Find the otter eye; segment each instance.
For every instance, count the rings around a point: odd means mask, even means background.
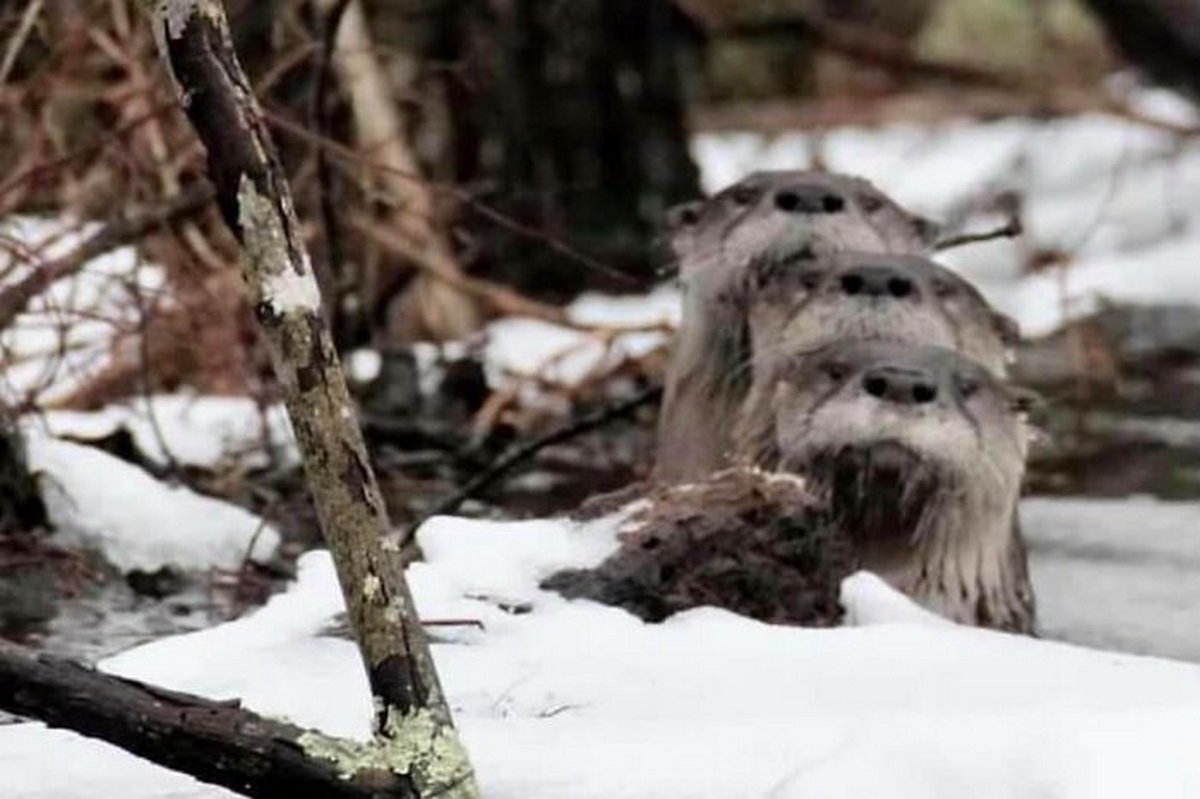
[[[859,196],[859,203],[863,210],[868,213],[876,213],[884,207],[884,203],[881,197],[871,194],[864,194]]]
[[[821,368],[824,374],[833,381],[840,381],[846,378],[849,373],[849,368],[846,364],[836,361],[831,361],[823,364]]]
[[[755,189],[749,186],[737,186],[732,189],[730,196],[732,200],[736,205],[745,206],[753,202],[758,193]]]

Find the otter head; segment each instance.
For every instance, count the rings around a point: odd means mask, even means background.
[[[759,258],[785,255],[802,250],[814,253],[854,250],[876,252],[921,253],[930,251],[937,237],[936,225],[904,209],[864,179],[841,174],[804,171],[766,171],[753,173],[707,199],[684,204],[668,213],[666,242],[679,264],[684,286],[711,280],[736,282],[742,269]]]
[[[994,310],[969,282],[938,264],[918,256],[852,253],[846,252],[817,257],[788,257],[758,260],[750,269],[748,296],[751,346],[756,363],[768,362],[774,352],[801,353],[846,340],[880,340],[951,348],[984,365],[994,374],[1001,375],[1019,338],[1016,322]]]
[[[845,175],[800,171],[757,172],[707,199],[680,206],[669,214],[667,240],[677,262],[684,295],[682,322],[667,376],[659,433],[658,476],[674,481],[698,476],[725,464],[729,438],[719,429],[707,436],[696,436],[697,423],[726,426],[751,385],[745,368],[750,358],[746,276],[753,265],[846,250],[912,253],[928,252],[937,236],[934,224],[906,211],[865,180]]]
[[[950,350],[882,342],[860,342],[832,346],[777,365],[771,388],[758,392],[746,406],[736,442],[743,459],[761,467],[801,473],[858,545],[865,565],[926,606],[955,620],[1027,632],[1033,625],[1033,603],[1015,514],[1028,449],[1023,400],[981,366]]]

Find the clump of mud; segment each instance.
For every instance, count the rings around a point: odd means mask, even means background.
[[[541,586],[570,598],[586,598],[623,608],[647,621],[658,622],[680,611],[700,606],[715,606],[767,622],[829,627],[840,622],[843,613],[837,598],[841,580],[857,568],[853,546],[815,502],[802,481],[795,476],[732,468],[693,484],[645,489],[640,497],[646,501],[630,520],[630,528],[621,535],[621,549],[596,568],[564,570],[548,577]],[[632,498],[628,492],[622,492],[622,504]],[[603,499],[591,508],[606,507]]]

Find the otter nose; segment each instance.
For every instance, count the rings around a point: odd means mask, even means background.
[[[844,197],[821,186],[801,185],[781,189],[774,194],[774,205],[780,210],[791,213],[804,214],[827,214],[836,213],[843,210],[845,206]]]
[[[905,298],[915,293],[915,286],[912,280],[897,269],[886,266],[875,265],[856,267],[842,274],[839,283],[842,290],[846,295],[857,296]]]
[[[937,381],[925,371],[887,366],[870,369],[863,377],[862,386],[866,393],[881,400],[902,405],[921,405],[931,403],[938,397]]]

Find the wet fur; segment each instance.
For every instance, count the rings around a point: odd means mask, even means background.
[[[930,609],[956,621],[1020,632],[1033,631],[1034,605],[1016,513],[1027,449],[1027,428],[1006,387],[979,366],[948,350],[878,343],[836,345],[779,367],[772,386],[754,394],[736,436],[740,460],[751,465],[803,474],[819,499],[829,503],[840,523],[850,530],[860,547],[864,565]],[[864,394],[857,383],[868,368],[881,363],[906,364],[936,372],[944,389],[936,402],[920,407],[894,406]],[[968,397],[949,386],[973,386]]]

